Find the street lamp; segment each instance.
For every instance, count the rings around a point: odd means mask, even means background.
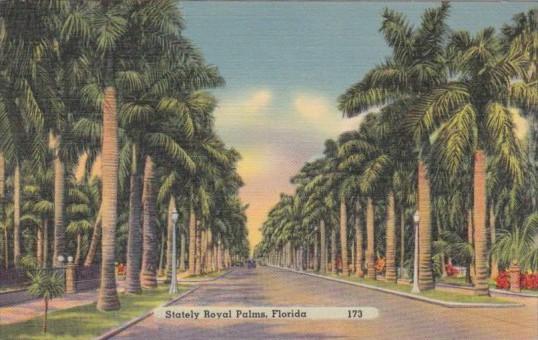
[[[176,255],[177,251],[176,246],[176,225],[178,218],[178,213],[175,207],[171,214],[172,226],[173,230],[172,245],[172,267],[171,280],[170,285],[169,294],[176,294],[177,292],[177,272]]]
[[[414,263],[413,282],[412,293],[420,293],[420,291],[418,283],[418,277],[419,273],[418,266],[419,244],[419,224],[420,218],[418,212],[419,211],[416,211],[413,217],[414,222],[415,240]]]
[[[57,257],[57,258],[59,265],[62,266],[65,259],[64,256],[60,255]]]

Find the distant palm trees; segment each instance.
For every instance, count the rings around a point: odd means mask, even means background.
[[[537,111],[538,93],[534,70],[537,53],[535,41],[538,35],[534,10],[516,16],[514,24],[505,26],[502,36],[488,28],[473,36],[466,32],[451,32],[446,25],[449,8],[448,2],[438,7],[425,10],[419,27],[413,28],[402,14],[388,9],[384,11],[380,30],[393,51],[387,61],[369,71],[362,80],[348,89],[339,99],[339,107],[348,117],[370,110],[380,111],[367,114],[358,130],[344,133],[338,138],[338,142],[327,141],[324,156],[315,162],[307,163],[292,182],[298,185],[295,197],[283,197],[275,208],[306,193],[305,218],[294,226],[307,233],[317,230],[310,221],[317,213],[330,220],[339,212],[342,266],[342,274],[347,275],[349,232],[347,226],[349,213],[353,214],[356,249],[356,274],[362,276],[363,220],[366,226],[366,267],[368,278],[376,279],[375,261],[382,250],[385,257],[385,280],[397,281],[396,264],[399,256],[400,270],[410,262],[406,244],[413,240],[404,233],[412,210],[419,211],[419,285],[422,290],[434,288],[434,276],[444,276],[445,265],[453,259],[469,266],[476,294],[488,294],[489,261],[492,245],[495,250],[491,266],[495,266],[500,254],[506,254],[508,239],[520,239],[518,230],[533,223],[522,221],[535,210],[536,171],[530,168],[534,156],[524,150],[515,132],[514,108],[526,114]],[[278,227],[291,217],[275,213],[278,209],[270,212],[263,229],[264,240],[255,251],[262,255],[284,250],[283,245],[295,237]],[[513,232],[510,238],[503,233],[502,241],[495,236],[500,225]],[[396,251],[398,228],[400,235],[400,255]],[[529,244],[528,252],[534,253],[536,247]],[[530,135],[526,142],[532,144],[534,136]],[[530,268],[536,270],[536,264],[530,260]],[[310,210],[315,200],[317,212]],[[324,272],[324,258],[319,271]],[[385,236],[383,245],[378,234]],[[322,245],[326,236],[322,230]]]

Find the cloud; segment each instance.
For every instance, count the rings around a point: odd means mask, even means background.
[[[336,109],[336,103],[331,103],[327,98],[320,95],[305,93],[299,93],[295,95],[293,102],[293,109],[305,122],[310,128],[318,131],[327,138],[335,138],[341,132],[357,129],[363,117],[362,116],[351,118],[344,118],[340,112]]]

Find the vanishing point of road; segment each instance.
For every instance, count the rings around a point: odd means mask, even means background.
[[[260,266],[256,269],[240,268],[218,280],[203,284],[200,288],[176,303],[176,305],[195,306],[341,306],[378,307],[379,317],[374,320],[347,321],[279,320],[172,320],[158,319],[152,316],[120,333],[113,338],[154,340],[163,339],[322,339],[330,338],[377,339],[538,339],[538,299],[527,299],[525,307],[511,308],[447,308],[394,295],[274,268]]]

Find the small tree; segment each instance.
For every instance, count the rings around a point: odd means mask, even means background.
[[[43,332],[47,333],[47,324],[48,302],[52,299],[61,296],[64,291],[64,282],[63,277],[56,272],[49,272],[41,269],[29,273],[31,280],[31,284],[28,290],[28,292],[32,295],[43,299],[45,310],[43,324]]]

